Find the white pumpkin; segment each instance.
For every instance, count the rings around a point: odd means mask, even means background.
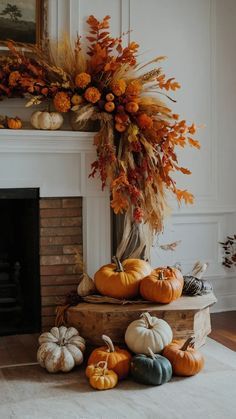
[[[77,365],[81,364],[83,361],[83,353],[85,349],[85,340],[80,336],[78,331],[73,327],[68,328],[64,326],[58,327],[60,328],[54,327],[48,332],[43,333],[39,338],[39,342],[40,346],[37,353],[37,359],[41,367],[46,368],[48,372],[55,373],[59,371],[65,372],[69,371]]]
[[[56,112],[39,111],[35,111],[31,116],[31,120],[30,120],[33,127],[37,129],[50,130],[56,130],[58,129],[62,126],[63,122],[63,117],[60,113]]]
[[[156,317],[152,317],[147,311],[140,316],[140,318],[132,322],[128,327],[125,334],[125,341],[130,350],[137,354],[143,354],[148,355],[149,353],[148,347],[155,353],[160,353],[164,348],[167,345],[172,342],[173,336],[172,330],[167,322],[163,320]]]

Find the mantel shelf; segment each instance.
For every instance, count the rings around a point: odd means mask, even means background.
[[[53,131],[45,130],[23,129],[19,130],[1,129],[0,132],[0,152],[3,153],[14,152],[22,152],[26,153],[37,152],[52,152],[56,153],[85,152],[95,152],[95,149],[93,145],[93,139],[94,133],[90,132],[83,132],[68,130],[59,130]]]

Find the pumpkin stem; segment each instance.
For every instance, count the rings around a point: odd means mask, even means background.
[[[113,256],[112,259],[116,265],[116,270],[114,271],[119,272],[124,272],[124,270],[120,260],[119,260],[117,256]]]
[[[99,361],[96,365],[96,367],[104,369],[107,369],[107,361]]]
[[[189,348],[188,347],[194,348],[195,341],[195,337],[191,336],[193,337],[188,338],[180,349],[180,350],[185,351]]]
[[[112,340],[106,335],[102,335],[102,338],[103,340],[106,344],[109,350],[109,352],[115,352],[115,350]]]
[[[155,360],[155,355],[153,351],[152,351],[150,347],[148,347],[149,356],[154,360]]]
[[[153,328],[152,319],[149,313],[147,312],[143,313],[142,313],[140,317],[143,317],[146,322],[147,328],[149,328],[149,329]]]
[[[164,276],[163,271],[160,271],[158,276],[158,280],[164,280]]]

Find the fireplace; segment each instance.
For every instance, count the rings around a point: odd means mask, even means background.
[[[41,323],[40,302],[40,282],[39,259],[39,188],[0,189],[0,335],[16,333],[36,332],[40,330]]]
[[[111,237],[109,191],[101,191],[101,184],[99,180],[89,178],[92,163],[96,157],[92,133],[68,131],[47,131],[24,129],[16,131],[2,129],[0,145],[0,188],[2,188],[1,213],[11,214],[4,206],[10,201],[15,225],[19,220],[13,202],[18,201],[19,207],[17,211],[25,212],[22,223],[26,223],[26,214],[32,217],[33,205],[37,206],[38,215],[34,215],[38,221],[38,226],[28,228],[27,246],[27,252],[33,251],[28,267],[35,275],[38,269],[37,280],[31,276],[32,281],[29,286],[23,289],[23,296],[30,305],[31,311],[27,319],[36,323],[19,327],[16,333],[23,333],[27,331],[48,330],[54,323],[56,306],[61,303],[68,292],[76,289],[79,279],[79,273],[75,263],[75,249],[80,251],[88,274],[92,277],[98,268],[111,260]],[[0,276],[3,282],[17,280],[23,275],[22,263],[16,251],[9,267],[9,254],[3,247],[0,268]],[[34,190],[38,197],[26,195],[23,200],[8,194],[15,192],[19,194],[22,190],[27,195]],[[1,220],[6,239],[13,226],[7,227]],[[35,289],[35,297],[28,298],[30,290],[34,283]],[[18,300],[22,294],[22,287],[18,288]],[[22,316],[22,305],[20,305],[18,319]],[[30,246],[31,234],[36,241]],[[18,236],[21,235],[18,225]],[[12,329],[20,325],[13,325]],[[8,288],[17,288],[13,285]]]

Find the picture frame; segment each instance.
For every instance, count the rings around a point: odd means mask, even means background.
[[[22,44],[22,43],[32,45],[37,44],[41,44],[47,33],[47,16],[48,0],[0,0],[0,44],[3,45],[6,40],[10,39],[17,43]]]

